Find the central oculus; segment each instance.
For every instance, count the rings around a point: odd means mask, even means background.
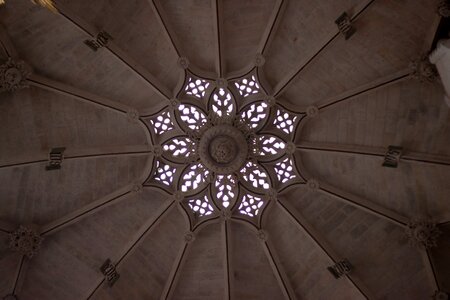
[[[207,130],[200,139],[199,148],[199,155],[201,160],[206,167],[217,174],[229,174],[238,171],[243,165],[247,158],[248,150],[247,140],[241,131],[232,126],[223,124],[215,126]]]

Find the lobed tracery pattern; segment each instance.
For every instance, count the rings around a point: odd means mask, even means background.
[[[209,177],[209,172],[201,163],[197,163],[190,166],[183,175],[182,177],[181,184],[181,191],[184,192],[195,190],[200,186],[207,182],[207,181]]]
[[[217,192],[216,195],[217,198],[224,208],[228,207],[235,196],[236,184],[236,178],[232,175],[217,175],[215,183],[215,187]]]
[[[221,88],[219,90],[214,92],[212,96],[212,104],[211,106],[214,112],[220,117],[225,116],[229,116],[233,113],[234,107],[231,93]]]
[[[276,117],[273,124],[279,129],[286,133],[286,134],[290,134],[293,133],[294,129],[294,125],[297,119],[297,116],[295,116],[287,112],[282,109],[277,109],[276,116]]]
[[[282,183],[284,183],[290,180],[295,178],[296,176],[294,172],[293,164],[291,159],[290,158],[286,158],[282,161],[277,163],[274,167],[274,169],[277,175],[278,180]]]
[[[184,158],[188,158],[194,155],[195,149],[195,142],[189,138],[187,137],[177,137],[170,140],[166,143],[163,146],[163,150],[168,153],[174,157]]]
[[[242,110],[240,116],[243,123],[248,125],[250,128],[254,129],[261,125],[262,122],[267,118],[268,114],[268,107],[266,103],[261,101],[252,104],[248,106]]]
[[[238,90],[240,94],[243,98],[250,96],[250,95],[259,93],[260,89],[260,87],[258,83],[255,75],[253,75],[249,78],[244,78],[236,82],[235,81],[235,85]]]
[[[149,121],[155,133],[155,134],[159,135],[163,134],[168,131],[172,130],[174,128],[174,124],[172,122],[171,115],[169,111],[163,111],[158,115],[150,119]]]
[[[200,109],[196,108],[195,106],[180,104],[178,108],[180,113],[180,117],[183,122],[192,130],[198,130],[202,127],[207,123],[207,118]]]
[[[263,198],[247,194],[243,196],[242,200],[238,209],[240,214],[246,215],[250,217],[254,217],[258,215],[261,208],[264,204]]]
[[[210,201],[206,195],[205,194],[202,198],[192,199],[188,200],[188,204],[194,213],[201,217],[210,215],[214,212],[214,208],[211,206]]]
[[[156,169],[154,177],[154,180],[158,181],[165,185],[169,186],[173,183],[173,179],[174,174],[175,176],[176,168],[170,166],[159,161],[156,161]]]
[[[241,171],[240,172],[244,180],[255,188],[260,189],[270,189],[269,178],[267,174],[267,173],[254,163],[250,161],[241,169]]]
[[[256,146],[255,150],[257,155],[261,156],[276,155],[283,151],[286,147],[284,142],[279,138],[274,136],[266,135],[261,135],[257,137],[256,142]]]
[[[197,78],[189,77],[185,89],[186,94],[189,95],[196,97],[200,99],[204,97],[206,93],[206,91],[210,84],[208,81],[201,79]]]

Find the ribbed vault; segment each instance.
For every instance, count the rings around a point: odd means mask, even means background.
[[[410,64],[430,51],[440,18],[437,12],[438,1],[340,0],[328,1],[142,0],[54,1],[59,13],[53,13],[26,0],[8,1],[0,7],[0,66],[8,59],[25,61],[32,71],[26,82],[29,88],[0,93],[0,297],[15,295],[19,299],[428,299],[438,291],[449,292],[450,184],[449,111],[443,100],[444,92],[440,80],[420,82]],[[248,142],[249,161],[233,172],[223,173],[205,164],[196,145],[175,155],[178,145],[201,143],[206,131],[216,127],[230,135],[243,135]],[[422,218],[434,222],[441,233],[434,248],[410,246],[406,234],[411,222]],[[44,239],[32,258],[8,248],[11,234],[21,225],[31,227]],[[388,147],[394,145],[404,148],[397,168],[382,167]],[[61,170],[47,171],[50,148],[65,147]],[[345,11],[357,32],[346,40],[334,21]],[[337,280],[327,268],[346,259],[354,268]],[[112,286],[100,269],[107,259],[120,276]],[[94,52],[84,41],[96,39],[100,31],[113,37]],[[230,149],[222,145],[216,154],[226,160]],[[229,133],[223,125],[237,128],[238,133]],[[266,141],[266,151],[255,146]],[[219,197],[220,187],[229,185]]]

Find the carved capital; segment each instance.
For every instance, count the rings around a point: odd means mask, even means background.
[[[0,92],[12,92],[24,88],[28,88],[27,79],[31,74],[31,67],[27,66],[25,62],[21,61],[14,61],[13,59],[9,58],[4,64],[0,65]]]

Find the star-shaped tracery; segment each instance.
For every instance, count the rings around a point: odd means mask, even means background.
[[[169,105],[154,115],[147,117],[147,123],[156,144],[161,144],[161,151],[156,156],[153,170],[149,182],[171,192],[181,192],[183,196],[182,204],[191,217],[197,220],[208,218],[223,211],[231,211],[234,216],[253,219],[257,219],[267,203],[269,190],[278,190],[298,180],[292,155],[288,150],[288,143],[292,143],[298,115],[268,101],[269,97],[261,86],[256,71],[230,81],[201,78],[187,71],[184,84],[177,95],[174,105]]]

